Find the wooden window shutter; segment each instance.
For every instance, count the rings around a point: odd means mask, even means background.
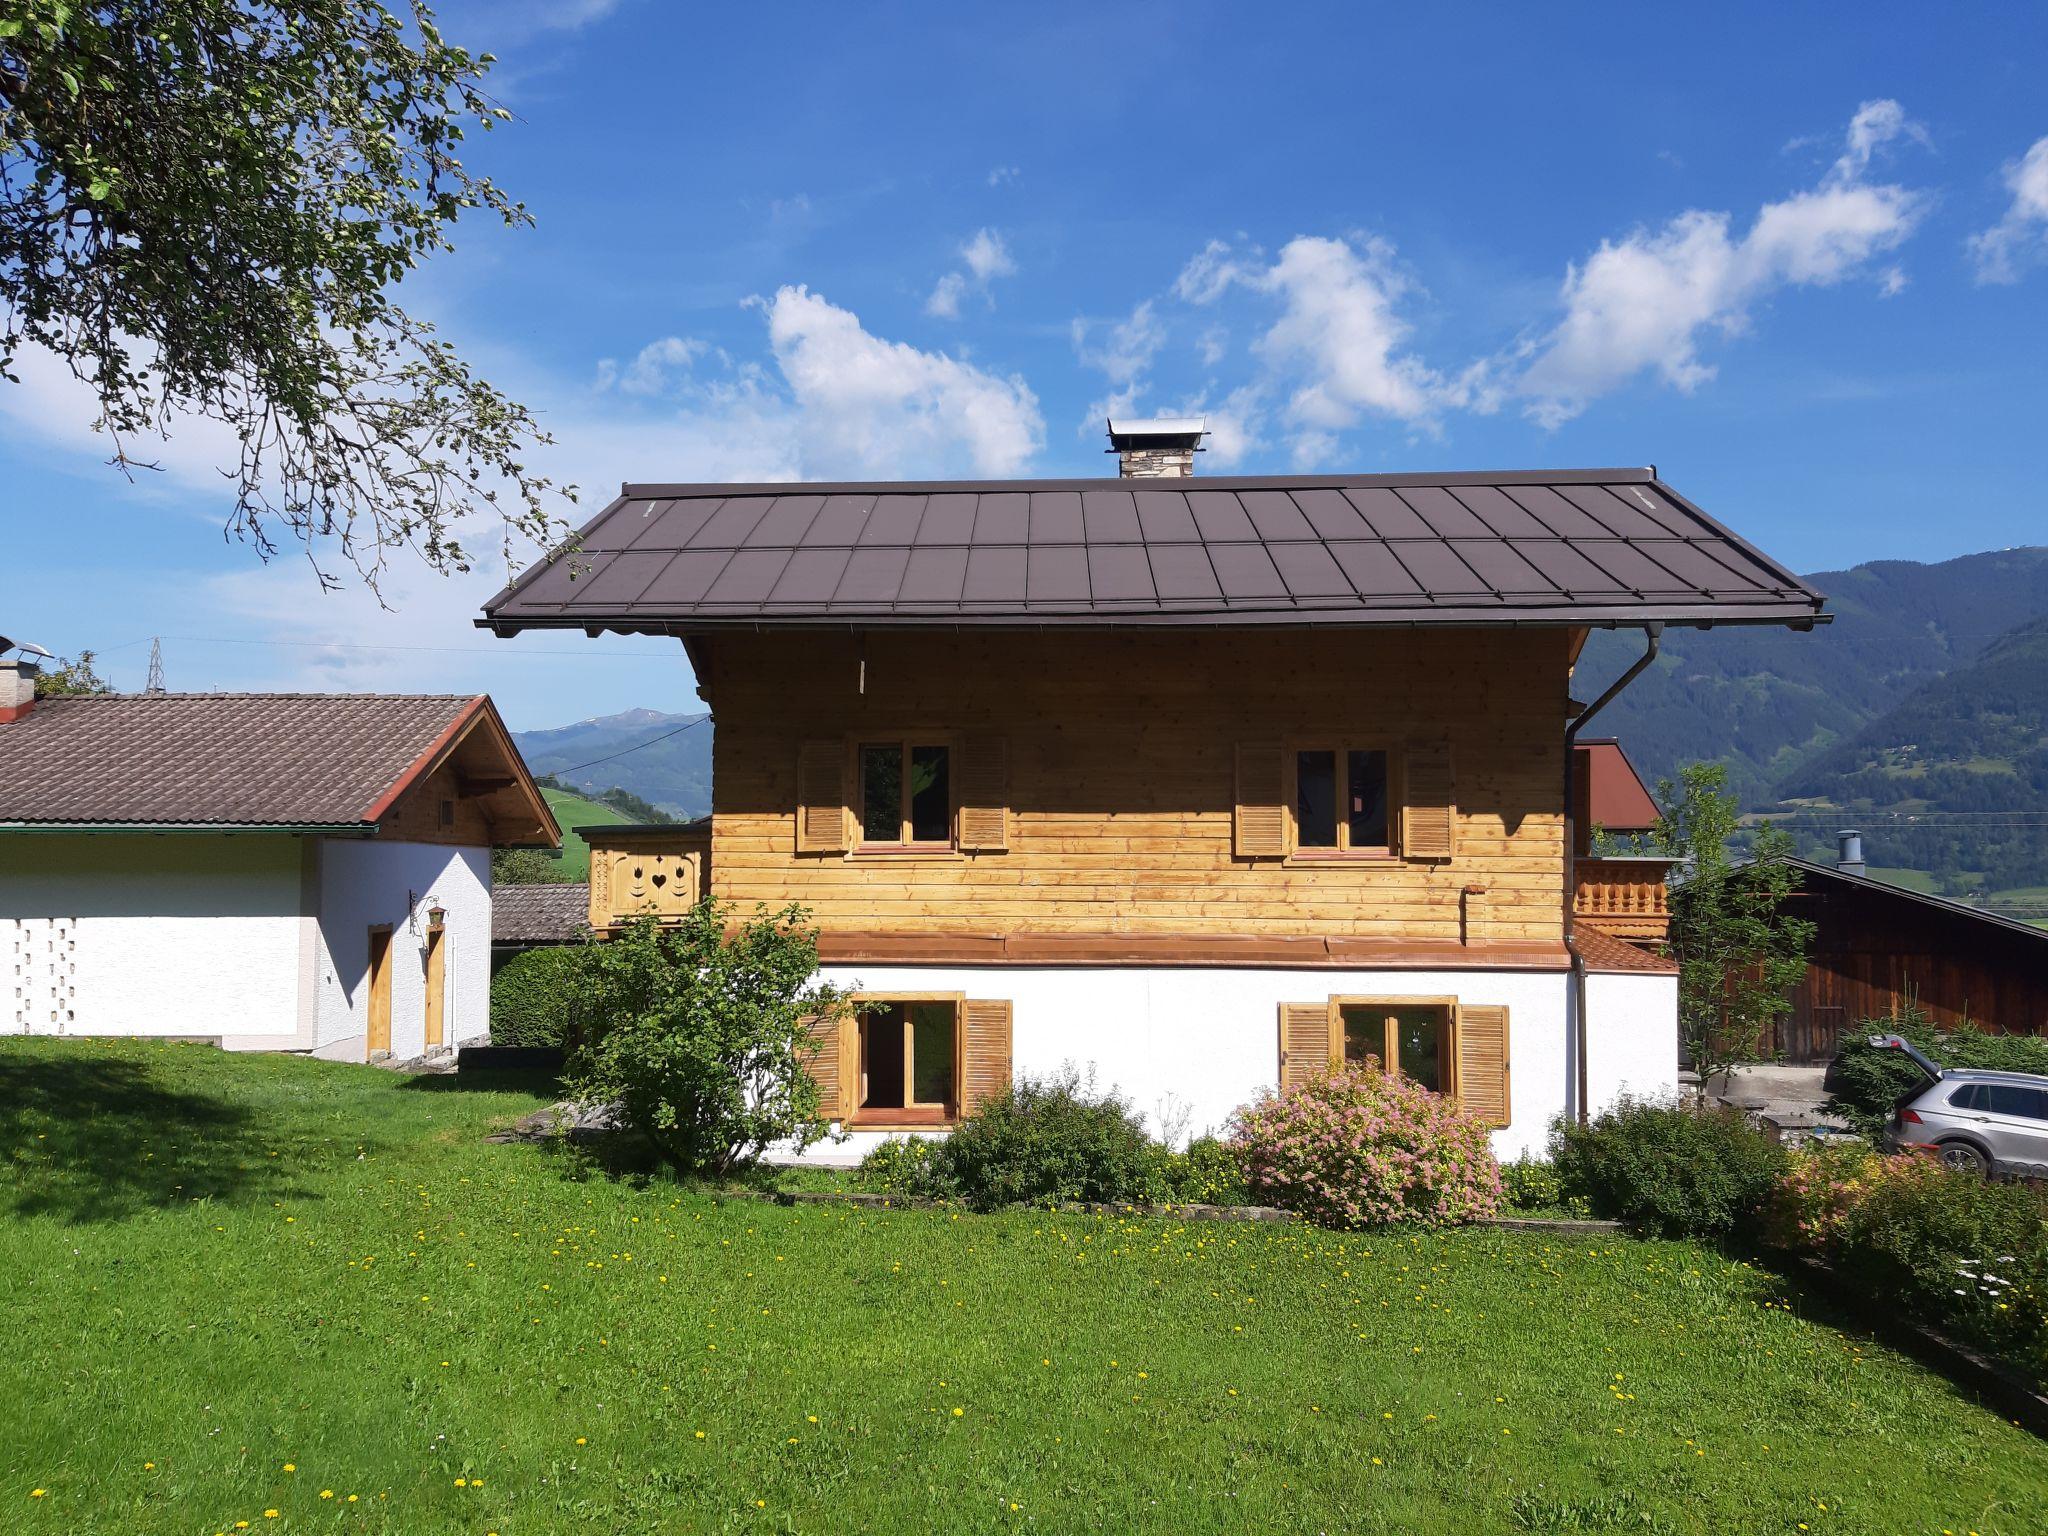
[[[1465,1109],[1494,1127],[1506,1127],[1511,1119],[1509,1080],[1509,1010],[1503,1006],[1464,1005],[1457,1008],[1454,1059],[1457,1096]]]
[[[1333,1031],[1330,1005],[1327,1001],[1314,1003],[1282,1003],[1279,1008],[1280,1058],[1279,1085],[1283,1095],[1331,1068],[1333,1055]]]
[[[961,1003],[963,1041],[962,1114],[971,1113],[985,1101],[1010,1089],[1013,1080],[1012,1005],[1008,1000],[967,999]]]
[[[962,742],[955,780],[959,801],[957,846],[968,851],[1002,851],[1008,849],[1008,740],[997,736],[969,736]]]
[[[1449,861],[1455,854],[1456,803],[1449,743],[1438,742],[1412,746],[1404,754],[1402,780],[1401,857],[1411,860]]]
[[[802,1052],[803,1064],[818,1087],[821,1115],[830,1120],[843,1120],[851,1111],[849,1084],[844,1068],[844,1034],[858,1035],[857,1020],[844,1008],[833,1014],[808,1016],[804,1021],[808,1037]]]
[[[846,795],[848,752],[844,743],[837,740],[810,740],[800,745],[797,774],[796,849],[798,853],[844,853],[848,847]]]
[[[1235,853],[1238,858],[1284,858],[1288,852],[1288,820],[1285,801],[1284,750],[1278,743],[1238,743],[1235,760],[1235,796],[1233,824]]]

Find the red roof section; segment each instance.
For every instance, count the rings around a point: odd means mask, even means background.
[[[1589,822],[1611,832],[1638,832],[1652,830],[1661,818],[1658,806],[1618,742],[1611,739],[1583,739],[1578,743],[1579,769],[1589,787]]]
[[[1678,962],[1655,954],[1603,931],[1582,920],[1574,925],[1571,942],[1583,961],[1587,971],[1598,974],[1655,974],[1678,975]]]

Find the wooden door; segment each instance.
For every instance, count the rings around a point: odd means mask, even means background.
[[[445,928],[437,921],[428,930],[425,963],[425,1044],[429,1049],[442,1045],[444,1040],[444,950]]]
[[[391,1050],[391,948],[392,930],[388,927],[372,928],[369,933],[367,1056],[373,1057]]]

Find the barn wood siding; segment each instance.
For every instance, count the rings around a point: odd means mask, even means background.
[[[1562,937],[1561,741],[1568,679],[1567,631],[1097,634],[767,634],[712,637],[716,737],[712,891],[740,907],[801,901],[825,931],[916,934],[1295,935],[1460,941],[1459,891],[1474,883],[1469,939],[1557,943]],[[1385,742],[1397,754],[1411,740],[1448,744],[1455,764],[1455,854],[1444,862],[1243,860],[1234,851],[1239,743],[1317,738]],[[797,857],[798,769],[805,742],[822,738],[911,737],[999,735],[1007,742],[1008,851]]]

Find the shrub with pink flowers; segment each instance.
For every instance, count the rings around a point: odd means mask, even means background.
[[[1367,1066],[1334,1071],[1238,1110],[1231,1137],[1254,1197],[1327,1226],[1353,1227],[1402,1222],[1438,1226],[1484,1220],[1497,1214],[1503,1194],[1486,1124],[1461,1110],[1455,1100],[1429,1091],[1410,1079]]]

